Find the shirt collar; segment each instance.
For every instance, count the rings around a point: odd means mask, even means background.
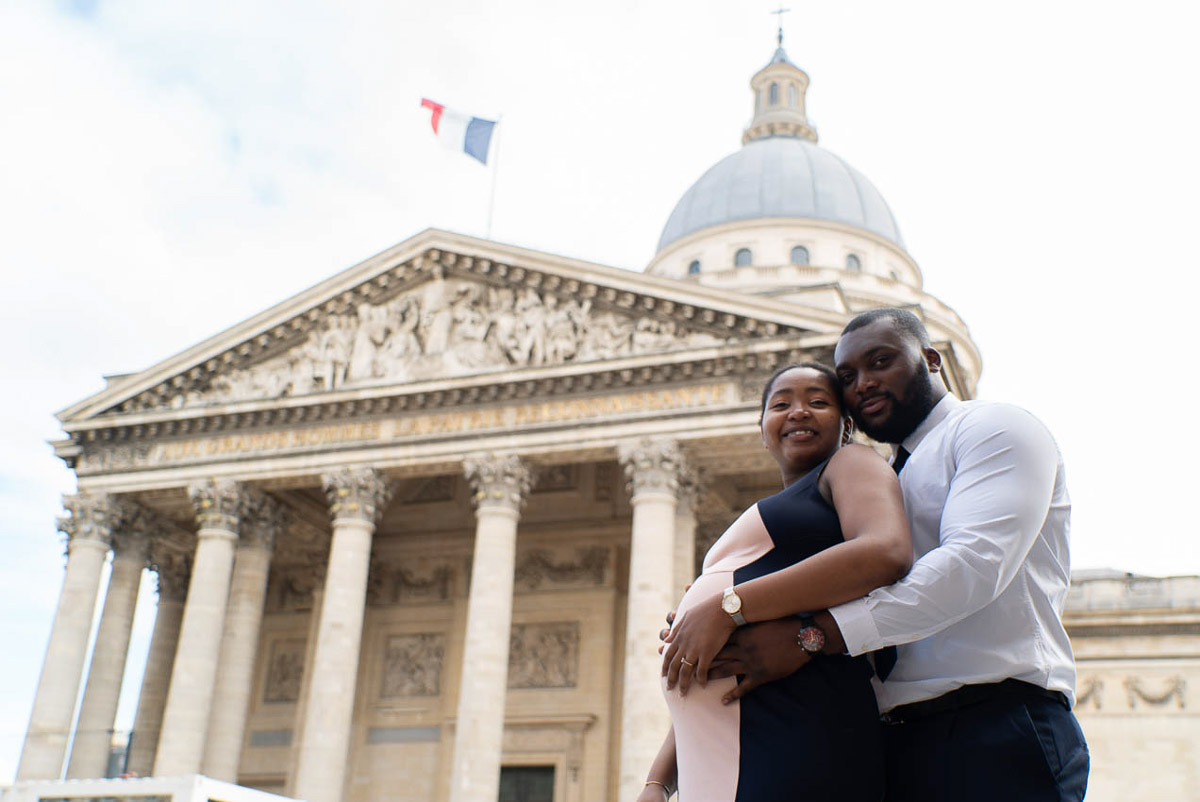
[[[957,407],[962,403],[953,393],[947,392],[909,436],[904,439],[900,445],[912,455],[923,439]]]

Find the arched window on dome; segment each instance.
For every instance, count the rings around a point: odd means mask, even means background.
[[[772,82],[769,87],[769,105],[774,106],[779,105],[779,86],[777,82]]]
[[[795,84],[788,83],[788,106],[795,109],[798,105],[798,90]]]
[[[791,248],[790,261],[791,265],[804,266],[810,264],[810,255],[808,249],[804,246],[798,245]]]
[[[852,253],[846,256],[846,269],[857,272],[862,270],[861,259],[855,254]]]
[[[698,275],[701,271],[701,264],[699,260],[693,260],[688,266],[687,272],[689,276]]]
[[[734,259],[735,266],[739,267],[752,265],[752,253],[750,249],[746,248],[741,248],[736,251]]]

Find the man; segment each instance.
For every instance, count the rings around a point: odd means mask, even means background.
[[[888,750],[888,801],[947,802],[1082,800],[1090,764],[1086,744],[1070,707],[1074,697],[1074,661],[1060,613],[1069,583],[1068,529],[1069,505],[1061,457],[1048,430],[1024,410],[1000,403],[957,400],[940,380],[941,360],[921,322],[907,310],[888,308],[863,313],[848,323],[835,349],[836,369],[854,422],[871,438],[896,445],[894,461],[911,525],[916,560],[906,579],[814,616],[825,638],[825,652],[858,654],[898,646],[898,661],[890,672],[877,655],[877,672],[887,679],[875,682]],[[793,619],[742,627],[719,656],[709,676],[746,675],[729,699],[800,668],[810,659],[796,639],[803,625]]]

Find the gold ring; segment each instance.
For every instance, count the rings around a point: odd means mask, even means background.
[[[694,668],[696,664],[688,660],[684,657],[679,658],[683,664]]]

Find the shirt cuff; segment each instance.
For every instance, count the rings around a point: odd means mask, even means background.
[[[836,622],[846,646],[846,650],[850,655],[857,656],[879,648],[881,639],[873,618],[870,613],[866,598],[862,598],[829,608],[829,612]]]

